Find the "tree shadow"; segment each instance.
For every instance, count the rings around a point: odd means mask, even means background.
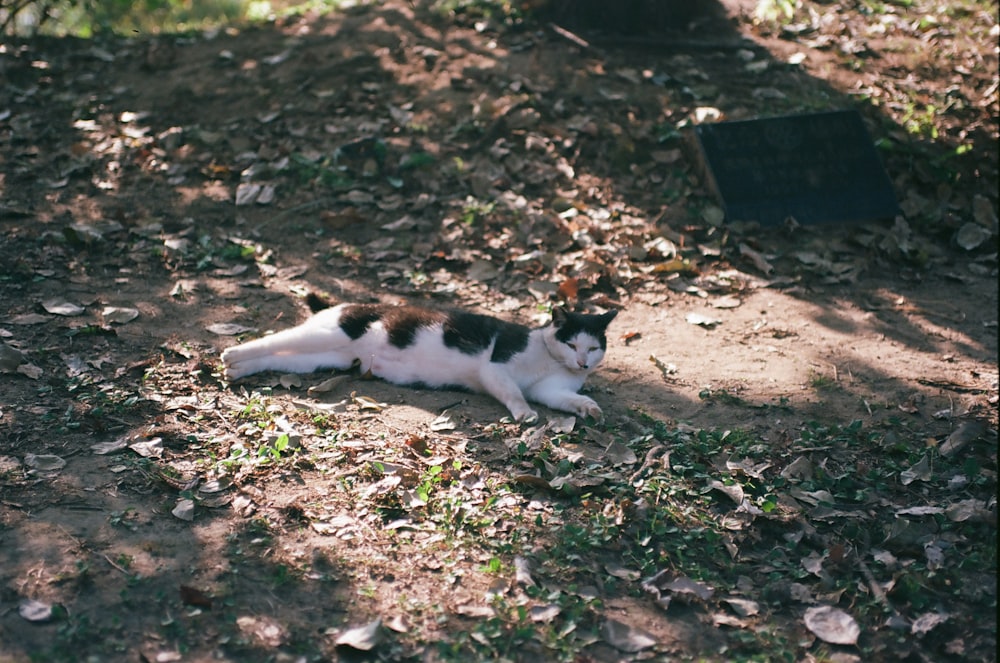
[[[708,202],[683,160],[656,153],[680,148],[675,120],[709,102],[733,118],[834,106],[858,107],[856,96],[796,68],[743,35],[713,2],[703,21],[689,18],[675,40],[593,35],[568,21],[586,46],[555,30],[485,30],[426,17],[406,7],[367,8],[345,17],[298,20],[207,40],[184,37],[104,45],[52,40],[6,57],[13,93],[6,143],[15,155],[3,164],[5,254],[21,256],[0,294],[10,313],[33,312],[42,298],[60,294],[104,304],[135,304],[151,324],[118,327],[115,337],[70,337],[73,353],[150,358],[172,370],[201,371],[207,382],[187,386],[191,395],[219,394],[210,374],[217,350],[230,342],[205,331],[210,323],[236,321],[261,331],[289,325],[304,316],[295,292],[316,287],[345,299],[405,299],[505,310],[524,321],[553,297],[528,294],[537,282],[581,277],[583,298],[600,305],[627,304],[622,329],[640,332],[646,339],[611,351],[606,369],[591,384],[616,424],[627,426],[638,410],[660,421],[710,428],[751,428],[782,450],[804,421],[828,419],[830,411],[865,413],[861,404],[880,391],[886,405],[873,419],[892,416],[909,395],[919,391],[934,402],[918,415],[930,427],[929,412],[945,407],[947,386],[917,386],[905,367],[877,364],[853,351],[852,336],[953,357],[962,369],[997,359],[995,328],[982,325],[996,309],[996,288],[954,289],[942,308],[942,276],[873,249],[855,281],[827,283],[791,258],[776,263],[774,275],[797,279],[798,286],[775,295],[809,302],[812,323],[843,340],[834,355],[799,351],[825,377],[832,365],[859,378],[837,379],[835,390],[803,383],[803,393],[772,393],[762,380],[727,375],[725,358],[758,343],[792,355],[796,322],[780,321],[755,330],[755,313],[718,311],[724,324],[747,330],[744,340],[721,345],[685,322],[683,310],[699,300],[672,293],[653,304],[639,299],[635,282],[610,273],[632,243],[669,233],[715,242],[726,230],[708,227],[686,201]],[[241,549],[247,574],[194,580],[226,586],[240,609],[221,598],[229,626],[240,616],[314,610],[284,642],[315,647],[315,624],[343,625],[361,592],[392,593],[406,552],[392,551],[383,573],[369,584],[350,575],[347,562],[332,561],[316,578],[292,576],[265,521],[228,534],[215,530],[205,536],[170,519],[162,494],[152,501],[131,494],[99,501],[106,513],[141,502],[161,530],[149,542],[206,554],[160,560],[147,579],[164,598],[136,627],[179,642],[190,638],[169,629],[198,630],[200,616],[175,595],[189,563],[206,569],[222,548]],[[52,451],[84,452],[90,442],[117,435],[119,426],[47,439],[46,423],[25,410],[3,452],[20,454],[39,442]],[[803,247],[823,251],[859,231],[805,228],[790,236],[780,229],[752,233],[758,251],[787,257]],[[950,138],[886,160],[893,181],[929,194],[911,157],[924,152],[945,161],[957,146]],[[40,535],[52,564],[74,564],[59,546],[110,535],[81,531],[66,539],[54,529],[67,514],[40,510],[33,517],[54,527]],[[102,556],[107,547],[78,557],[99,567],[100,606],[112,608],[130,580]],[[738,52],[746,49],[776,72],[767,84],[787,94],[764,103],[752,93],[762,84],[743,70]],[[196,636],[207,651],[224,634],[242,656],[265,659],[275,648],[234,630]],[[15,339],[26,347],[61,347],[72,325],[19,328]],[[562,272],[531,252],[554,253],[594,241],[605,246]],[[277,185],[278,202],[234,206],[240,184]],[[8,629],[28,657],[54,630],[18,623]],[[860,105],[875,138],[898,134],[899,127],[876,106]],[[609,582],[602,593],[625,614],[641,607],[628,588]],[[702,376],[685,373],[682,359],[696,360],[708,347],[723,358]],[[314,545],[281,510],[269,509],[284,537],[296,537],[303,551]],[[452,394],[420,393],[406,400],[432,417]],[[55,351],[48,353],[49,387],[71,402]],[[754,274],[732,246],[722,245],[718,265]],[[959,171],[995,172],[995,143],[989,159],[963,158]],[[649,361],[651,351],[682,365],[677,383]],[[172,415],[164,405],[123,416],[129,425]],[[569,210],[610,212],[600,242],[601,218],[573,225]],[[493,447],[488,470],[506,477],[509,458]],[[642,212],[651,222],[618,239],[612,226],[633,223]],[[30,575],[29,565],[12,558],[4,580]],[[379,137],[382,147],[351,152],[358,137]],[[471,395],[472,413],[492,412],[489,399]],[[525,488],[519,497],[576,508]],[[571,533],[564,526],[538,541],[549,547]],[[44,115],[27,112],[41,98],[56,104]],[[36,545],[27,539],[9,548],[21,558]],[[126,640],[123,627],[101,627],[101,634]],[[605,562],[611,553],[590,552],[584,562]],[[124,378],[139,392],[143,381],[135,371]],[[371,391],[389,397],[400,390],[382,384]],[[888,236],[885,225],[866,232],[879,241]],[[34,397],[33,388],[20,388],[22,405]],[[946,265],[963,258],[945,247]],[[482,560],[461,566],[471,577]],[[18,521],[4,535],[18,540]],[[331,593],[331,577],[346,578]]]

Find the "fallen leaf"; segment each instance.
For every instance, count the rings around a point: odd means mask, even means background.
[[[430,424],[431,431],[436,432],[446,431],[455,429],[456,425],[449,415],[443,414],[433,420]]]
[[[21,351],[5,343],[0,343],[0,373],[15,373],[19,366],[25,363],[25,358]]]
[[[369,410],[380,411],[385,410],[388,406],[388,404],[379,402],[367,396],[359,395],[355,392],[352,392],[351,397],[352,401],[362,410]]]
[[[23,364],[17,367],[16,372],[25,375],[25,376],[36,380],[40,378],[44,371],[39,367],[32,364]]]
[[[571,433],[575,428],[577,421],[576,417],[572,415],[567,417],[553,417],[547,422],[545,428],[557,434],[562,434]]]
[[[963,522],[971,520],[977,522],[987,522],[993,513],[984,502],[973,498],[960,501],[947,507],[944,512],[947,518],[954,522]]]
[[[665,584],[660,585],[661,589],[669,591],[679,595],[687,595],[694,596],[702,600],[708,600],[714,595],[714,589],[702,583],[692,580],[685,576],[679,576],[670,581]]]
[[[578,299],[579,289],[579,279],[571,277],[565,279],[559,286],[556,291],[558,296],[564,301],[569,302],[574,302]]]
[[[736,308],[742,305],[742,301],[739,298],[731,296],[725,296],[713,300],[710,302],[713,308],[722,309],[727,309]]]
[[[618,440],[614,440],[609,445],[605,451],[606,456],[612,465],[631,465],[637,462],[637,457],[633,450]]]
[[[372,484],[366,487],[362,493],[362,497],[369,498],[389,494],[402,484],[402,477],[398,474],[393,474],[387,476]]]
[[[990,232],[981,226],[975,223],[965,223],[957,232],[955,238],[956,243],[962,248],[968,251],[972,251],[980,246],[992,236]]]
[[[746,258],[760,271],[766,275],[770,275],[774,271],[774,267],[770,264],[762,254],[742,242],[739,246],[740,255]]]
[[[245,494],[239,494],[232,499],[231,506],[236,513],[243,517],[248,517],[254,513],[257,507],[252,498]]]
[[[931,612],[922,615],[915,620],[911,626],[911,631],[914,635],[921,636],[927,633],[936,627],[946,622],[951,617],[947,613]]]
[[[217,335],[225,336],[229,336],[258,331],[254,328],[248,327],[235,323],[216,323],[206,327],[207,330]]]
[[[820,578],[827,576],[824,566],[825,555],[813,551],[811,554],[801,559],[800,563],[806,571]]]
[[[24,463],[27,467],[31,468],[30,472],[51,473],[56,473],[65,467],[66,461],[61,457],[54,455],[37,455],[29,453],[24,456]]]
[[[18,325],[32,325],[44,323],[52,319],[48,316],[36,313],[29,313],[15,316],[7,320],[9,324]]]
[[[409,215],[405,215],[396,221],[385,224],[381,226],[383,229],[395,232],[398,231],[411,230],[417,227],[417,221]]]
[[[531,575],[530,563],[527,558],[519,555],[514,557],[515,581],[518,585],[525,586],[532,586],[536,584]]]
[[[612,576],[621,579],[631,581],[638,580],[641,576],[640,572],[636,570],[626,568],[616,564],[606,564],[604,568],[607,573]]]
[[[20,602],[18,606],[18,612],[21,617],[28,621],[38,623],[47,621],[51,619],[53,615],[53,605],[33,599],[25,599]]]
[[[139,315],[139,311],[133,308],[119,307],[105,307],[102,311],[102,317],[106,323],[114,323],[123,324],[132,321]]]
[[[276,187],[271,184],[261,185],[260,192],[255,201],[258,205],[266,205],[270,204],[274,201],[276,193]]]
[[[601,626],[601,634],[605,641],[614,648],[627,653],[635,653],[654,646],[658,643],[652,635],[640,629],[612,619],[607,619]]]
[[[552,490],[552,486],[547,480],[540,476],[527,474],[519,474],[512,477],[513,482],[534,487],[548,490]]]
[[[724,494],[737,504],[741,504],[745,498],[745,494],[742,486],[737,483],[726,484],[721,481],[712,479],[708,483],[709,487]]]
[[[861,630],[854,618],[842,610],[831,606],[818,606],[809,608],[805,611],[804,622],[809,630],[824,642],[841,645],[856,645]]]
[[[929,457],[925,454],[918,462],[911,467],[900,472],[900,482],[905,486],[910,484],[916,480],[927,482],[932,478],[932,473],[930,465]]]
[[[343,195],[342,199],[348,202],[356,205],[373,203],[375,199],[373,194],[369,192],[358,190],[353,190]]]
[[[726,598],[722,601],[727,604],[735,613],[741,617],[750,617],[759,614],[760,609],[759,605],[756,601],[739,598]]]
[[[263,615],[257,616],[241,616],[237,618],[236,623],[241,632],[254,639],[260,644],[272,648],[281,647],[288,639],[289,635],[288,630],[274,618]]]
[[[622,335],[620,338],[623,344],[628,345],[632,342],[641,338],[641,332],[634,331],[630,331]]]
[[[157,458],[161,456],[163,452],[162,438],[158,437],[154,437],[149,439],[133,443],[128,447],[144,458],[148,458],[152,457]]]
[[[328,393],[333,391],[351,378],[347,375],[337,375],[326,380],[316,385],[309,387],[307,393],[311,394],[320,393]]]
[[[969,444],[970,442],[974,441],[984,434],[988,428],[986,424],[980,420],[975,419],[965,421],[954,431],[951,433],[939,449],[939,453],[946,458],[952,456]]]
[[[127,448],[129,440],[127,435],[114,440],[95,444],[90,447],[94,454],[99,455],[107,455]]]
[[[284,374],[279,377],[279,383],[286,389],[300,388],[303,383],[301,376],[297,374]]]
[[[177,518],[186,521],[193,521],[195,506],[194,501],[190,499],[179,499],[174,509],[170,512]]]
[[[373,621],[365,625],[349,629],[336,638],[335,645],[338,647],[344,647],[360,651],[371,651],[383,640],[382,622],[380,617]]]
[[[0,456],[0,475],[12,474],[21,470],[22,464],[20,460],[11,456]]]
[[[238,206],[244,206],[249,205],[256,201],[261,192],[262,188],[260,184],[252,183],[242,183],[237,186],[235,197],[235,204]]]
[[[722,320],[709,317],[698,313],[693,312],[687,314],[685,319],[690,324],[701,326],[709,329],[721,324]]]
[[[529,616],[532,621],[540,623],[549,623],[560,614],[561,608],[555,604],[548,604],[546,605],[532,606],[529,612]]]
[[[998,217],[991,201],[985,196],[981,194],[976,194],[973,198],[973,217],[977,223],[987,229],[996,229],[998,224]]]
[[[79,305],[60,299],[50,299],[42,302],[42,306],[48,313],[67,317],[78,316],[85,312],[85,308]]]
[[[736,617],[727,613],[716,612],[712,614],[711,619],[714,626],[729,626],[735,628],[745,628],[749,626],[749,622],[744,619]]]
[[[943,514],[945,509],[941,507],[933,506],[913,506],[899,509],[895,512],[897,516],[902,515],[914,515],[919,516]]]

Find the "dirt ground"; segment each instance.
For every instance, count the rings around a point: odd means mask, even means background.
[[[0,51],[0,448],[0,661],[572,660],[996,660],[997,184],[996,5],[948,28],[916,28],[919,11],[895,7],[875,24],[821,4],[807,27],[753,25],[750,3],[733,2],[662,35],[639,38],[435,13],[391,1],[330,16],[306,15],[208,34],[91,42],[66,39],[8,40]],[[622,309],[611,328],[607,358],[587,387],[606,412],[605,422],[577,422],[544,410],[545,425],[527,430],[505,421],[502,406],[481,395],[412,390],[353,377],[261,375],[231,386],[220,380],[218,353],[231,343],[304,320],[303,295],[314,290],[344,301],[411,301],[467,307],[527,323],[542,323],[551,303]],[[684,137],[684,126],[706,112],[734,119],[843,107],[859,107],[882,151],[903,215],[855,226],[765,228],[721,222]],[[829,634],[807,616],[823,605],[853,616],[861,635]]]

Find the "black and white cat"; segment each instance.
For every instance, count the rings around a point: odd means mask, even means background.
[[[603,412],[594,400],[578,393],[587,378],[605,356],[607,328],[618,312],[613,310],[603,314],[581,314],[554,308],[551,324],[536,329],[478,314],[456,310],[442,311],[420,307],[373,304],[341,304],[318,312],[299,326],[226,349],[222,354],[226,378],[233,380],[265,370],[308,373],[321,368],[349,369],[358,364],[363,375],[369,373],[399,385],[419,385],[434,388],[458,387],[489,394],[506,406],[515,420],[529,423],[537,419],[537,413],[528,405],[528,400],[580,416],[600,418]]]

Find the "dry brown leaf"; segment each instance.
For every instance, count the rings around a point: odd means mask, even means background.
[[[563,300],[569,303],[576,302],[579,294],[579,279],[572,277],[564,279],[557,289],[557,295]]]
[[[807,609],[804,618],[805,626],[819,638],[825,642],[841,645],[855,645],[860,635],[860,629],[856,621],[848,614],[842,610],[831,606],[818,606]]]

